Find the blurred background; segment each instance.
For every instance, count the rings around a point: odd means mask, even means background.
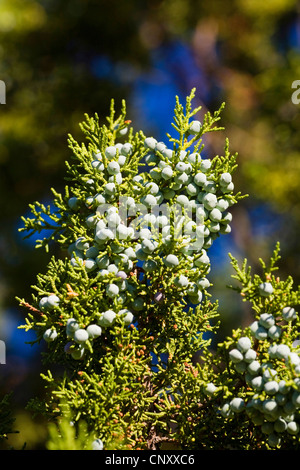
[[[215,241],[210,253],[212,264],[213,297],[219,299],[222,327],[219,333],[220,339],[230,333],[231,329],[248,323],[250,313],[248,307],[226,285],[232,282],[228,251],[239,259],[247,258],[254,271],[259,269],[257,258],[268,259],[278,239],[281,244],[282,261],[280,267],[280,276],[292,275],[297,286],[300,278],[299,234],[300,222],[300,106],[292,102],[292,83],[300,78],[300,19],[298,3],[294,0],[241,0],[205,2],[200,0],[124,0],[0,0],[0,79],[6,83],[6,103],[0,106],[0,339],[6,342],[6,364],[0,364],[0,399],[12,391],[11,402],[15,421],[13,428],[20,432],[10,436],[4,447],[43,449],[46,435],[45,424],[41,418],[33,418],[25,407],[31,398],[42,394],[40,348],[24,344],[33,337],[16,327],[24,322],[24,312],[19,309],[15,296],[30,298],[37,272],[43,272],[51,255],[34,249],[34,240],[23,240],[17,229],[22,225],[20,217],[28,214],[28,205],[36,200],[47,203],[51,198],[50,187],[63,190],[66,161],[70,155],[67,145],[68,132],[81,142],[83,137],[78,126],[86,113],[91,115],[97,112],[102,120],[109,112],[110,99],[114,97],[117,111],[123,98],[127,101],[128,116],[136,130],[140,129],[160,140],[166,140],[165,134],[170,131],[176,94],[183,103],[193,87],[197,88],[197,98],[193,103],[213,112],[225,101],[226,105],[221,123],[226,130],[208,139],[208,154],[222,154],[225,136],[229,137],[231,151],[239,153],[239,167],[234,179],[236,189],[251,195],[233,209],[232,233]]]

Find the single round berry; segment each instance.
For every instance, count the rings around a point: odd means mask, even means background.
[[[156,261],[152,260],[149,259],[148,261],[147,259],[143,265],[143,269],[147,272],[152,272],[156,270],[158,266]]]
[[[145,252],[141,249],[143,248],[138,248],[136,252],[136,256],[139,261],[146,261],[149,255],[150,254]]]
[[[216,194],[217,190],[217,186],[215,182],[211,180],[207,179],[203,186],[203,190],[207,193],[211,193]]]
[[[277,412],[278,408],[278,405],[276,401],[272,399],[266,399],[265,401],[264,399],[262,406],[263,406],[263,410],[267,413],[271,414],[271,415]]]
[[[125,325],[128,325],[132,323],[134,319],[134,315],[133,314],[130,310],[126,309],[123,309],[119,311],[118,314],[119,315],[121,316],[123,321]]]
[[[59,305],[60,300],[58,296],[54,294],[52,294],[48,296],[47,303],[47,307],[50,308],[54,308],[54,307]]]
[[[199,278],[201,279],[197,279],[196,282],[199,287],[203,289],[206,289],[210,287],[210,281],[206,278]]]
[[[105,166],[104,168],[104,163],[98,160],[94,160],[91,164],[93,168],[94,168],[100,172],[104,170]]]
[[[97,194],[94,198],[95,202],[101,207],[102,204],[106,204],[106,198],[104,194],[98,193],[100,194]]]
[[[92,246],[86,250],[86,257],[89,258],[95,259],[99,253],[99,249],[96,246]]]
[[[277,375],[277,370],[272,367],[272,363],[268,362],[263,362],[261,366],[261,369],[263,373],[263,377],[267,380],[269,380],[274,379]]]
[[[114,182],[108,182],[110,183],[106,183],[104,189],[105,193],[110,196],[114,195],[116,192],[116,186]]]
[[[102,332],[102,330],[100,326],[96,324],[90,324],[86,329],[87,332],[89,336],[89,338],[94,339],[100,336]]]
[[[261,365],[260,365],[259,361],[255,360],[249,364],[247,368],[248,372],[252,375],[258,375],[261,369]]]
[[[122,155],[128,156],[132,154],[133,152],[133,145],[131,143],[127,142],[128,143],[123,144],[120,151]]]
[[[111,175],[108,177],[108,181],[113,183],[122,184],[123,180],[122,173],[120,172],[113,175]],[[111,197],[113,196],[112,194]]]
[[[149,137],[144,140],[144,145],[150,150],[155,150],[158,143],[157,140],[152,137]]]
[[[95,439],[92,443],[92,450],[103,450],[104,446],[102,440],[100,439]]]
[[[180,276],[175,278],[174,280],[174,284],[179,287],[187,287],[189,283],[189,279],[185,276],[184,275],[180,275]]]
[[[140,297],[136,297],[133,302],[133,308],[138,311],[140,311],[144,309],[146,304],[144,298]]]
[[[147,183],[145,187],[149,190],[152,195],[157,195],[159,191],[159,186],[154,182],[150,182],[148,183]]]
[[[155,196],[151,194],[147,194],[146,196],[142,198],[142,202],[147,208],[153,206],[157,205],[157,201]]]
[[[207,193],[203,198],[202,203],[203,201],[204,206],[207,210],[211,210],[214,209],[217,203],[217,198],[215,194],[211,193]]]
[[[43,339],[47,342],[51,342],[55,340],[56,339],[58,335],[56,329],[50,328],[46,330],[43,335]]]
[[[223,199],[218,199],[218,201],[216,207],[217,208],[222,212],[223,212],[227,210],[229,206],[229,202],[227,200]]]
[[[201,291],[199,291],[194,295],[190,295],[189,298],[192,304],[196,305],[200,303],[202,301],[203,295]]]
[[[115,284],[111,283],[113,284],[108,284],[106,288],[106,294],[111,298],[112,298],[116,297],[119,293],[119,287]]]
[[[207,172],[211,167],[212,162],[211,161],[210,159],[205,159],[201,161],[200,166],[200,170],[204,172]]]
[[[219,181],[222,186],[224,185],[227,186],[230,182],[231,184],[232,179],[231,174],[227,172],[220,174],[220,178]]]
[[[231,409],[229,403],[226,403],[222,406],[221,411],[221,415],[225,418],[231,417],[232,415],[233,414]]]
[[[227,185],[220,185],[220,189],[221,189],[223,193],[227,194],[233,192],[234,188],[234,184],[235,183],[231,182]]]
[[[160,181],[161,179],[161,170],[157,167],[153,168],[151,168],[149,172],[150,175],[152,179],[156,181]]]
[[[66,329],[67,335],[72,336],[75,331],[79,329],[79,325],[77,321],[73,318],[69,318],[71,319],[68,319],[66,325]]]
[[[280,359],[287,359],[290,353],[290,349],[288,345],[284,344],[278,344],[276,348],[276,356]]]
[[[180,161],[176,164],[175,169],[178,171],[182,173],[183,172],[186,170],[187,166],[185,162]]]
[[[104,327],[108,327],[112,325],[114,322],[116,317],[116,313],[112,310],[106,310],[100,317],[99,322],[100,326]]]
[[[194,182],[196,185],[201,187],[206,183],[207,179],[206,175],[203,173],[197,173],[194,178]]]
[[[79,201],[77,197],[72,197],[70,198],[69,198],[68,202],[68,206],[73,210],[77,210],[79,206]]]
[[[148,239],[143,239],[141,243],[141,248],[144,252],[149,254],[153,253],[153,252],[156,248],[155,244],[150,240]]]
[[[167,166],[163,168],[161,174],[164,179],[167,180],[171,178],[172,178],[173,174],[173,171],[171,167],[169,166]]]
[[[243,354],[237,349],[233,349],[229,352],[229,356],[232,362],[234,363],[238,363],[243,360]]]
[[[115,238],[114,232],[111,230],[107,228],[103,228],[96,232],[95,237],[95,241],[101,244],[102,243],[104,243]]]
[[[85,237],[79,237],[75,242],[75,246],[77,249],[82,251],[87,249],[89,248],[89,244]]]
[[[194,120],[190,123],[189,128],[189,133],[193,135],[196,135],[200,133],[201,127],[201,122],[198,120]]]
[[[106,221],[107,219],[107,223],[110,228],[114,228],[121,223],[121,219],[119,215],[116,211],[111,211],[107,214]]]
[[[290,321],[298,319],[297,318],[297,314],[294,308],[292,307],[287,307],[289,306],[285,307],[284,307],[282,311],[282,316],[286,321]]]
[[[94,270],[97,266],[97,264],[95,260],[91,258],[89,258],[84,261],[84,265],[87,271],[90,272]]]
[[[47,308],[48,304],[48,296],[45,296],[41,298],[39,302],[39,307],[40,309]]]
[[[87,331],[85,329],[79,328],[79,329],[75,331],[73,337],[75,342],[80,344],[84,343],[89,339],[89,335]]]
[[[107,268],[109,264],[110,260],[109,256],[107,255],[99,255],[96,259],[97,267],[98,265],[99,269]]]
[[[210,259],[205,251],[199,257],[195,258],[194,262],[195,266],[201,267],[206,266],[208,266],[210,263]]]
[[[280,380],[278,384],[279,386],[279,392],[282,394],[287,394],[290,390],[290,386],[287,385],[286,381],[282,379],[283,380]]]
[[[262,390],[264,382],[262,376],[259,375],[252,378],[254,379],[251,380],[251,384],[254,389],[258,391]]]
[[[85,353],[85,351],[84,347],[77,347],[77,348],[72,350],[71,355],[74,360],[78,360],[82,359]]]
[[[274,290],[272,284],[268,282],[264,282],[259,285],[259,291],[260,295],[264,296],[268,296],[272,294]]]
[[[243,411],[245,407],[245,403],[243,399],[239,397],[234,397],[230,402],[230,407],[233,412],[238,413]]]
[[[255,360],[257,355],[256,351],[250,348],[244,353],[244,360],[249,363]]]
[[[204,391],[206,395],[211,396],[216,392],[217,388],[213,383],[208,383],[206,386]]]
[[[198,189],[196,184],[194,183],[189,183],[186,188],[186,191],[191,197],[195,197],[198,193]]]
[[[270,381],[269,381],[264,384],[264,388],[265,392],[269,395],[273,395],[277,393],[279,390],[279,385],[277,381],[272,380]]]
[[[118,163],[120,166],[120,167],[124,166],[126,162],[126,158],[128,158],[124,155],[119,155],[118,158]]]
[[[201,161],[201,157],[199,153],[195,152],[190,154],[189,154],[187,158],[189,163],[193,164],[194,165],[198,165]]]
[[[114,158],[115,158],[115,157],[117,153],[117,148],[114,146],[110,146],[105,149],[105,155],[108,160],[110,160]]]
[[[173,190],[175,189],[165,188],[161,191],[163,191],[163,195],[165,199],[169,200],[174,198],[176,194],[177,193]]]
[[[119,163],[115,161],[111,161],[107,166],[107,170],[110,175],[118,175],[116,174],[120,173],[120,167]]]
[[[164,262],[167,267],[172,268],[177,267],[179,264],[179,260],[177,256],[172,254],[168,254],[164,260]]]
[[[116,275],[119,278],[123,280],[127,279],[127,275],[125,271],[121,270],[117,272]]]
[[[159,304],[162,303],[165,297],[165,295],[161,292],[156,292],[154,296],[154,302]]]
[[[209,217],[210,219],[215,222],[220,222],[222,219],[222,214],[220,210],[216,208],[215,208],[210,212]]]
[[[291,421],[287,423],[287,432],[292,435],[295,435],[299,433],[299,425],[298,423],[294,421]]]
[[[281,328],[275,324],[268,329],[268,336],[273,339],[279,339],[281,335]]]
[[[295,352],[290,352],[285,359],[286,363],[289,363],[296,366],[300,364],[300,359],[299,355]]]
[[[182,173],[175,175],[174,180],[176,184],[180,186],[180,187],[177,188],[180,189],[182,185],[186,185],[190,181],[190,177],[189,176],[186,172],[182,172]],[[174,185],[173,186],[174,188]]]
[[[274,423],[274,431],[278,432],[276,433],[281,433],[285,431],[287,428],[287,424],[285,420],[281,417],[279,417]]]
[[[250,338],[246,337],[242,337],[238,339],[237,345],[238,349],[243,353],[249,350],[250,349],[252,344]]]
[[[275,320],[272,314],[268,313],[262,313],[259,318],[259,324],[262,326],[266,328],[269,328],[275,324]]]
[[[191,205],[190,204],[190,201],[188,197],[184,195],[179,195],[178,197],[177,195],[176,202],[182,206],[186,205],[187,206]]]

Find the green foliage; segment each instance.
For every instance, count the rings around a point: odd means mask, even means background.
[[[13,428],[13,424],[15,420],[13,416],[12,415],[10,397],[11,399],[11,396],[7,394],[2,399],[0,403],[0,444],[3,444],[3,441],[8,439],[8,435],[16,432]]]
[[[300,289],[293,290],[293,281],[291,277],[284,281],[274,275],[279,258],[279,245],[278,243],[268,265],[261,260],[262,274],[252,274],[245,260],[240,268],[236,259],[231,256],[233,266],[236,272],[232,277],[238,280],[240,285],[231,287],[240,293],[244,301],[252,303],[252,323],[245,328],[238,328],[223,343],[219,343],[211,364],[218,369],[214,382],[217,387],[212,406],[217,407],[220,413],[219,430],[225,425],[223,446],[244,449],[275,448],[299,449],[299,408],[298,404],[300,363],[298,337],[300,322],[295,309],[300,305]],[[240,345],[246,342],[248,346],[243,350]],[[267,294],[265,289],[266,283],[269,288]]]
[[[70,413],[67,406],[64,407],[64,415],[56,423],[52,422],[48,425],[48,429],[47,450],[92,450],[93,439],[90,433],[88,432],[86,423],[82,420],[78,423],[73,423]]]
[[[47,249],[51,241],[59,244],[63,256],[51,258],[46,273],[38,275],[31,302],[18,299],[27,312],[25,329],[36,331],[36,342],[47,341],[47,348],[43,355],[44,364],[50,369],[42,377],[46,385],[46,401],[31,400],[31,408],[59,422],[60,438],[55,437],[55,424],[51,425],[49,449],[81,448],[88,433],[91,445],[99,439],[106,449],[158,449],[168,442],[179,448],[260,448],[275,443],[262,437],[261,424],[256,427],[251,415],[240,422],[230,399],[255,399],[256,390],[251,391],[245,365],[238,367],[230,361],[235,342],[246,336],[253,340],[253,354],[265,361],[271,343],[287,342],[292,352],[297,352],[292,343],[296,338],[299,322],[297,315],[282,325],[284,307],[299,305],[299,292],[292,292],[292,279],[281,281],[273,276],[279,256],[278,245],[268,267],[261,260],[263,275],[252,275],[245,261],[241,269],[231,256],[241,288],[236,287],[244,299],[252,302],[256,317],[260,322],[262,311],[272,315],[280,325],[273,335],[267,331],[264,342],[250,334],[251,328],[235,331],[214,353],[211,348],[213,335],[219,328],[218,302],[211,302],[209,275],[211,268],[208,252],[215,239],[230,232],[231,207],[244,197],[240,192],[234,194],[232,175],[237,167],[235,155],[231,155],[226,139],[224,156],[202,159],[203,135],[221,129],[215,126],[221,111],[206,114],[201,122],[193,119],[200,109],[192,110],[191,102],[196,93],[193,89],[184,108],[176,98],[173,125],[179,137],[169,137],[169,146],[139,132],[134,133],[126,116],[125,101],[119,118],[115,119],[114,102],[106,125],[100,126],[98,116],[87,117],[81,128],[89,144],[78,144],[70,135],[69,145],[73,152],[72,161],[67,163],[67,185],[63,196],[54,190],[53,209],[49,209],[38,203],[31,206],[33,217],[23,218],[25,232],[36,233],[48,228],[50,234],[36,245]],[[298,372],[288,361],[284,370],[279,360],[279,376],[295,389]],[[288,433],[282,440],[284,446],[297,446],[297,436]],[[294,407],[293,426],[298,426],[298,408]],[[52,370],[57,364],[64,370],[59,374]],[[123,197],[126,202],[128,211],[122,212]],[[224,413],[223,406],[231,406],[228,415]],[[172,211],[160,214],[162,206]]]

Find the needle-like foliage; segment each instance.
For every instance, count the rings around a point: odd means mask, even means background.
[[[47,387],[47,400],[32,399],[31,408],[59,421],[61,441],[54,438],[54,427],[50,431],[49,448],[80,447],[86,433],[92,438],[92,445],[107,449],[158,449],[170,442],[179,448],[249,448],[263,445],[261,426],[255,431],[251,416],[237,428],[239,416],[230,401],[241,398],[246,407],[245,397],[254,398],[247,373],[248,361],[242,357],[243,367],[231,361],[230,349],[240,337],[247,337],[254,355],[266,357],[270,341],[277,342],[276,331],[261,347],[260,338],[252,337],[250,331],[235,330],[231,339],[218,346],[217,356],[211,350],[212,337],[219,324],[218,303],[212,303],[209,290],[211,269],[209,250],[216,238],[230,232],[232,216],[229,209],[244,196],[234,192],[233,174],[237,167],[236,157],[229,152],[229,141],[225,139],[224,156],[203,157],[205,134],[223,129],[216,126],[223,106],[213,114],[206,113],[200,121],[195,119],[202,108],[192,109],[193,89],[184,108],[176,97],[173,126],[178,135],[163,143],[134,130],[126,116],[126,105],[123,101],[120,115],[116,118],[113,100],[106,124],[100,125],[98,116],[86,117],[80,127],[87,142],[79,144],[69,135],[72,158],[66,163],[67,169],[65,193],[61,194],[53,189],[53,203],[50,208],[38,203],[31,205],[32,217],[24,218],[23,231],[30,235],[48,230],[48,234],[36,244],[49,250],[49,243],[58,243],[61,248],[61,258],[52,257],[44,273],[38,274],[31,300],[18,299],[27,312],[24,328],[36,331],[36,342],[47,341],[47,348],[43,356],[49,372],[42,375]],[[285,307],[299,304],[299,293],[292,293],[292,281],[278,281],[273,275],[278,253],[277,249],[268,268],[263,264],[265,278],[253,277],[245,262],[241,269],[232,256],[232,263],[242,287],[237,289],[245,300],[251,300],[258,323],[262,311],[274,316],[274,323],[283,320],[280,313]],[[284,337],[289,334],[288,346],[297,333],[299,321],[281,326]],[[286,366],[286,375],[279,373],[282,379],[294,380],[298,372]],[[287,444],[295,444],[294,435],[287,434]],[[59,376],[52,371],[57,364],[63,372]],[[267,446],[280,444],[274,439],[265,442]],[[73,423],[68,432],[65,416]]]

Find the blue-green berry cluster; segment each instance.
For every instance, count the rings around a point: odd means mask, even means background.
[[[68,247],[72,266],[82,266],[95,276],[100,276],[106,284],[105,295],[120,307],[132,309],[136,312],[144,309],[146,300],[139,292],[136,277],[131,274],[138,265],[148,277],[163,267],[170,269],[170,278],[181,297],[194,304],[198,304],[203,299],[203,292],[210,284],[206,277],[210,270],[210,261],[207,251],[218,236],[222,233],[229,233],[232,216],[228,210],[235,201],[233,194],[234,186],[230,172],[213,171],[213,161],[209,159],[202,159],[199,153],[172,150],[152,137],[144,139],[144,146],[146,153],[145,161],[151,170],[132,176],[127,194],[122,193],[123,171],[127,164],[127,159],[136,153],[134,146],[128,142],[109,146],[102,151],[94,152],[91,165],[104,176],[107,181],[101,191],[85,199],[85,207],[89,212],[85,219],[86,237],[81,236]],[[155,304],[162,304],[167,294],[159,289],[152,293]],[[78,211],[78,205],[74,205],[74,201],[71,197],[68,202],[71,210]],[[135,297],[128,302],[128,292]],[[139,212],[141,205],[144,209]]]
[[[182,150],[178,152],[170,148],[163,142],[157,142],[153,137],[145,139],[145,145],[149,151],[145,161],[151,168],[149,172],[153,180],[160,189],[156,195],[162,200],[167,200],[192,211],[197,215],[198,226],[190,220],[186,221],[187,225],[185,234],[200,240],[204,249],[208,249],[220,233],[230,233],[232,217],[228,210],[233,203],[232,194],[234,190],[231,172],[216,172],[212,160],[208,158],[202,158],[199,152],[193,152]],[[197,244],[195,248],[197,252]]]
[[[79,323],[73,318],[67,319],[66,328],[66,335],[69,340],[66,344],[64,349],[66,353],[71,355],[73,359],[77,360],[82,359],[85,353],[89,348],[89,343],[101,336],[102,332],[101,327],[97,324],[91,324],[85,328],[80,327]]]
[[[243,375],[248,390],[247,395],[233,397],[222,406],[221,413],[226,419],[237,413],[245,412],[253,424],[260,427],[262,433],[264,434],[270,447],[275,447],[280,445],[285,433],[290,436],[298,435],[300,428],[300,356],[296,346],[290,346],[282,340],[282,329],[277,323],[273,315],[269,313],[262,313],[249,327],[251,337],[245,336],[241,337],[237,340],[235,348],[230,349],[229,358],[236,372]],[[286,306],[281,312],[280,319],[289,322],[297,319],[297,313],[294,308]],[[260,346],[265,340],[269,346],[266,352],[262,353]]]

